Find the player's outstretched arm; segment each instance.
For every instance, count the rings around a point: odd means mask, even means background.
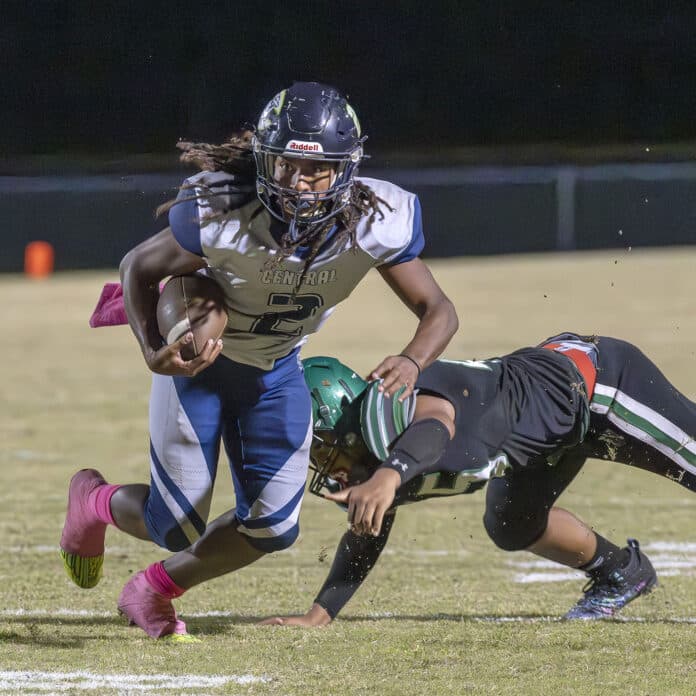
[[[306,614],[297,616],[277,616],[262,620],[261,625],[272,625],[318,627],[328,625],[337,615],[358,589],[376,563],[388,539],[396,513],[393,511],[385,517],[380,533],[376,536],[360,536],[348,530],[340,540],[330,571],[312,606]]]
[[[420,319],[413,338],[399,355],[388,356],[370,374],[370,379],[382,379],[381,389],[390,397],[403,386],[407,385],[399,399],[408,398],[421,371],[435,360],[442,352],[458,329],[458,319],[454,306],[433,277],[426,264],[419,257],[401,264],[380,268],[380,273],[391,288],[408,308]]]

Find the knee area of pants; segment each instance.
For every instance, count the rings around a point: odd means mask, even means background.
[[[519,551],[528,548],[534,541],[539,536],[529,530],[525,530],[520,534],[520,530],[498,518],[489,519],[486,515],[484,518],[484,526],[489,537],[498,548],[507,551]]]
[[[177,552],[189,548],[194,542],[198,540],[198,534],[195,539],[189,539],[178,526],[167,529],[160,529],[153,526],[146,517],[146,524],[151,540],[159,546],[171,552]]]
[[[162,546],[171,552],[176,552],[184,550],[190,547],[198,539],[190,540],[187,538],[183,538],[179,530],[178,529],[166,535],[163,540],[164,543],[160,543],[160,546]]]

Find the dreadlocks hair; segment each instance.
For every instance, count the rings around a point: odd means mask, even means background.
[[[253,132],[250,128],[245,128],[235,132],[224,142],[218,145],[185,141],[176,142],[176,147],[183,152],[179,158],[181,162],[194,165],[202,171],[222,171],[231,174],[239,184],[253,185],[256,173],[251,143]],[[170,210],[175,204],[212,195],[221,195],[208,190],[202,195],[193,195],[179,199],[174,198],[162,204],[156,208],[155,217],[159,217]],[[180,191],[193,190],[193,185],[183,184]]]
[[[181,141],[175,146],[182,151],[180,162],[196,165],[201,171],[226,172],[233,176],[236,184],[253,186],[257,174],[252,149],[253,129],[245,128],[232,134],[226,141],[219,145]],[[335,225],[340,226],[334,238],[339,245],[350,239],[351,250],[355,253],[357,246],[356,233],[357,225],[363,217],[368,216],[370,224],[378,217],[384,219],[383,204],[390,212],[394,210],[385,200],[379,197],[364,183],[355,180],[350,190],[350,197],[346,206],[334,216],[323,222],[319,231],[315,234],[301,273],[294,289],[293,295],[299,290],[322,245]],[[184,184],[179,191],[203,188],[203,193],[168,201],[156,208],[156,218],[167,212],[177,203],[226,194],[208,188],[200,182],[193,184]],[[264,270],[274,270],[302,244],[303,240],[292,242],[288,233],[281,237],[279,252],[265,262]],[[226,210],[212,213],[208,219],[212,220],[224,217]]]
[[[256,170],[252,150],[252,144],[253,131],[247,128],[234,133],[223,143],[219,145],[181,141],[177,143],[176,147],[182,151],[179,161],[196,165],[203,171],[222,171],[239,176],[246,179],[254,179]]]

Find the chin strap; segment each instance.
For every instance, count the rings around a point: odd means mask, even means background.
[[[310,210],[316,205],[316,201],[304,200],[300,200],[296,208],[295,213],[290,221],[288,229],[288,236],[291,243],[295,245],[299,244],[312,235],[313,228],[320,226],[325,220],[317,223],[305,222],[302,219],[302,215]]]
[[[297,216],[295,215],[290,221],[287,234],[291,244],[296,245],[301,243],[305,238],[309,236],[310,229],[310,225],[306,224],[297,223]]]

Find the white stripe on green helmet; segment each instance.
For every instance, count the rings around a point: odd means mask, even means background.
[[[379,391],[380,381],[373,381],[368,387],[362,398],[361,411],[361,430],[363,438],[368,448],[380,461],[384,461],[389,455],[389,448],[411,423],[415,411],[416,399],[414,393],[402,401],[397,400],[404,388],[403,386],[392,398],[385,398],[383,392]]]

